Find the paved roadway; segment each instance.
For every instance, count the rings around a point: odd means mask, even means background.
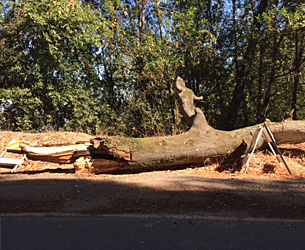
[[[1,219],[1,250],[34,250],[87,249],[131,250],[144,249],[160,250],[167,249],[183,250],[190,249],[214,249],[255,250],[259,249],[278,250],[305,250],[305,223],[300,221],[274,220],[233,219],[225,218],[212,218],[165,216],[121,215],[119,216],[109,216],[93,218],[89,217],[5,217]]]
[[[31,176],[23,175],[1,175],[0,183],[1,250],[14,249],[138,249],[294,249],[305,249],[305,181],[300,180],[280,181],[261,181],[247,180],[209,179],[199,176],[191,176],[163,173],[150,173],[146,174],[123,176],[108,176],[104,178],[77,178],[73,175],[54,175],[50,176],[40,175]]]

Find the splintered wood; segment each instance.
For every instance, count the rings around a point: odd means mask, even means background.
[[[39,146],[31,146],[25,143],[20,143],[20,147],[22,151],[26,153],[28,158],[32,160],[37,160],[63,164],[69,164],[74,163],[75,170],[80,172],[85,171],[96,173],[101,173],[118,170],[125,166],[128,163],[126,162],[131,160],[131,153],[120,150],[114,147],[109,148],[104,145],[104,141],[98,138],[97,139],[93,139],[89,142],[84,142],[81,144],[45,147]]]

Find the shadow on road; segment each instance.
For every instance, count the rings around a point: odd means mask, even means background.
[[[108,175],[103,178],[79,178],[62,175],[53,175],[49,178],[37,175],[33,176],[27,175],[2,175],[0,181],[1,188],[0,201],[0,213],[69,213],[87,215],[118,214],[214,214],[222,216],[236,216],[301,219],[305,219],[305,181],[297,180],[282,181],[278,180],[249,180],[211,179],[199,176],[173,175],[157,172],[155,173],[121,176],[114,176]]]

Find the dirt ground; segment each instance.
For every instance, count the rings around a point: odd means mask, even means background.
[[[274,156],[269,152],[255,152],[246,172],[241,167],[241,159],[206,161],[200,165],[187,167],[182,169],[123,174],[102,174],[98,175],[76,173],[72,164],[56,164],[48,162],[25,160],[24,164],[11,174],[11,168],[0,168],[0,214],[25,214],[38,213],[54,215],[58,214],[75,214],[93,216],[107,214],[210,214],[220,216],[280,218],[305,219],[305,207],[304,203],[305,191],[305,143],[297,145],[279,145],[292,174],[291,176],[286,169],[281,167]],[[72,144],[78,141],[87,141],[92,136],[82,133],[55,132],[35,133],[21,133],[5,131],[0,133],[0,151],[12,140],[16,139],[28,142],[34,142],[38,140],[38,145]],[[9,157],[21,157],[15,154]]]
[[[287,179],[305,179],[305,143],[296,145],[278,145],[293,175],[290,175],[285,167],[281,167],[274,155],[268,151],[264,152],[256,152],[253,156],[247,169],[240,169],[241,163],[241,159],[234,159],[228,160],[224,159],[220,159],[212,161],[206,160],[203,164],[191,166],[187,168],[176,170],[166,170],[172,174],[178,174],[203,176],[208,178],[251,179],[278,179],[282,180]],[[38,145],[74,144],[78,141],[88,141],[92,136],[84,133],[70,132],[54,132],[32,133],[26,133],[6,131],[0,132],[0,150],[1,152],[10,141],[14,139],[22,140],[26,142],[33,142],[38,141]],[[15,172],[15,174],[42,174],[46,176],[49,174],[59,173],[64,176],[74,174],[74,168],[72,164],[57,164],[48,162],[36,161],[26,159],[23,164]],[[1,167],[0,170],[0,175],[7,174],[12,170],[10,169]],[[108,175],[94,175],[95,178],[104,178]],[[8,153],[13,158],[18,158],[20,155]],[[81,176],[85,178],[93,177],[91,173],[86,176]]]

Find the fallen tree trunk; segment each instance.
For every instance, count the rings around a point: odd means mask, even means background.
[[[176,88],[183,114],[189,122],[191,127],[189,131],[180,135],[159,137],[143,138],[133,138],[125,139],[107,138],[107,141],[112,141],[107,145],[127,151],[132,152],[132,161],[127,162],[129,167],[133,169],[137,168],[156,167],[163,167],[188,164],[192,164],[202,162],[208,158],[213,158],[223,156],[231,156],[238,157],[245,153],[251,142],[253,134],[259,125],[244,128],[231,131],[223,131],[212,128],[207,122],[203,112],[199,108],[195,108],[194,101],[198,100],[202,100],[202,97],[196,97],[191,89],[186,88],[182,79],[178,77],[176,84]],[[305,142],[305,121],[286,121],[277,123],[268,122],[268,126],[278,144],[296,144]],[[257,149],[261,149],[264,145],[264,141],[262,138],[257,145]]]
[[[124,170],[134,171],[155,168],[164,168],[181,165],[201,163],[208,158],[213,158],[223,156],[229,156],[238,157],[244,154],[251,142],[253,133],[257,129],[258,125],[230,131],[223,131],[212,128],[207,122],[203,112],[199,108],[195,108],[194,101],[198,100],[202,100],[202,97],[196,97],[190,89],[186,88],[182,79],[178,78],[176,82],[176,89],[181,104],[181,108],[190,125],[190,130],[185,133],[173,136],[140,138],[105,137],[92,140],[89,146],[84,144],[78,146],[71,150],[67,146],[67,150],[59,152],[54,149],[53,153],[49,150],[47,154],[33,150],[35,147],[26,146],[21,145],[21,148],[27,153],[29,157],[38,157],[42,160],[61,158],[67,159],[71,162],[80,157],[86,157],[75,162],[75,168],[80,169],[85,168],[94,173],[100,173]],[[273,134],[277,144],[296,144],[305,142],[305,121],[287,121],[276,123],[269,122],[268,126]],[[257,149],[263,148],[265,140],[261,139],[257,145]]]
[[[203,162],[205,159],[231,155],[235,157],[242,156],[250,145],[252,139],[252,135],[259,125],[257,125],[232,131],[223,131],[214,129],[206,123],[203,127],[203,114],[201,110],[197,110],[195,121],[200,120],[200,127],[194,126],[186,133],[174,136],[132,139],[126,144],[118,144],[115,138],[113,138],[112,144],[119,148],[121,147],[126,149],[126,145],[131,145],[130,150],[132,153],[132,161],[127,162],[130,167],[148,167],[152,166],[159,167],[188,164]],[[267,125],[273,134],[277,144],[296,144],[305,142],[305,121],[288,121],[290,122],[270,123]],[[261,138],[256,149],[261,149],[264,145],[265,141]]]

